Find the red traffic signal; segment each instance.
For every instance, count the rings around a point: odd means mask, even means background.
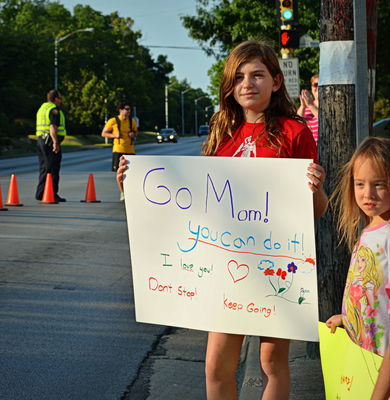
[[[280,33],[280,44],[282,48],[286,48],[295,49],[299,48],[299,36],[298,31],[294,30],[281,30]]]

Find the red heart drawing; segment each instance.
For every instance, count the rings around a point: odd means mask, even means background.
[[[244,279],[249,273],[249,269],[248,265],[244,264],[240,264],[240,265],[234,260],[230,260],[227,267],[230,274],[235,284],[239,281]]]

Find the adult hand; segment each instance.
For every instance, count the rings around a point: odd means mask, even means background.
[[[328,328],[330,328],[332,334],[333,333],[334,333],[337,327],[342,326],[342,315],[340,314],[336,315],[334,315],[328,319],[325,323]]]
[[[325,179],[326,174],[324,168],[320,165],[315,163],[311,163],[307,169],[308,173],[306,175],[309,179],[310,182],[308,183],[310,190],[314,193],[315,193],[321,189]]]
[[[300,98],[299,96],[300,101],[300,105],[304,107],[308,106],[307,105],[307,103],[306,103],[304,94],[305,90],[302,90],[300,94]]]
[[[55,154],[59,153],[60,149],[60,144],[57,142],[53,142],[53,146],[52,150]]]
[[[303,90],[302,92],[302,96],[306,104],[309,105],[313,104],[314,100],[314,98],[312,94],[307,90]]]

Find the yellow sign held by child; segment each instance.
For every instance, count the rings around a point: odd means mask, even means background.
[[[374,388],[383,358],[375,353],[366,350],[357,345],[351,340],[346,332],[343,328],[337,328],[334,334],[330,334],[330,330],[324,323],[319,322],[319,330],[321,361],[325,387],[326,399],[339,400],[369,400]]]

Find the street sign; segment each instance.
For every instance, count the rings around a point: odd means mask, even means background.
[[[291,98],[299,98],[300,93],[299,74],[299,62],[298,58],[289,58],[287,59],[279,59],[279,64],[283,73],[287,90]]]
[[[310,35],[304,34],[306,35],[302,35],[299,40],[299,48],[318,48],[319,46],[319,41],[317,40],[313,40],[313,39]]]

